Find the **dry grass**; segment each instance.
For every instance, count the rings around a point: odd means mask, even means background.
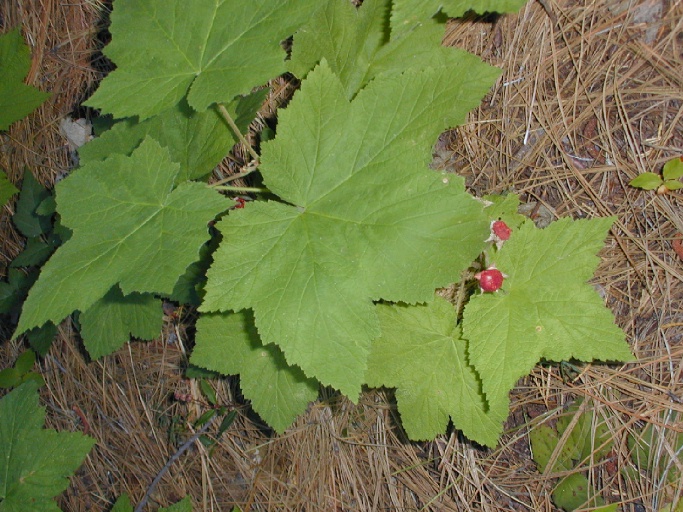
[[[513,191],[557,217],[616,216],[617,220],[605,248],[595,282],[628,338],[638,361],[619,367],[589,365],[564,372],[558,366],[538,367],[514,389],[507,432],[496,450],[480,450],[451,433],[429,443],[407,443],[397,426],[390,398],[381,392],[366,393],[357,407],[333,395],[311,408],[284,436],[271,436],[245,409],[211,454],[199,443],[172,466],[152,497],[165,506],[190,493],[196,510],[228,510],[235,503],[247,510],[485,510],[554,510],[550,496],[557,474],[539,474],[531,457],[527,432],[542,423],[551,424],[576,397],[584,397],[583,407],[610,427],[615,447],[606,460],[587,460],[583,466],[606,501],[621,504],[624,511],[654,511],[681,499],[683,484],[659,479],[657,468],[681,466],[681,453],[674,453],[674,436],[683,430],[683,310],[682,263],[671,244],[683,230],[680,193],[659,197],[626,186],[639,172],[656,171],[683,148],[683,5],[682,1],[547,1],[552,17],[539,3],[531,2],[517,15],[492,20],[450,24],[444,42],[464,47],[504,70],[500,80],[466,125],[443,136],[436,148],[441,166],[462,173],[477,194]],[[51,428],[87,431],[99,441],[61,500],[63,510],[106,510],[120,493],[128,492],[135,503],[190,431],[185,421],[204,410],[196,383],[182,378],[188,336],[179,324],[168,323],[163,338],[148,344],[135,343],[102,361],[86,362],[68,323],[61,326],[60,337],[41,366],[47,382],[44,396]],[[90,63],[100,11],[95,2],[11,1],[0,5],[5,30],[21,22],[35,50],[30,82],[56,94],[40,111],[14,126],[4,140],[0,163],[16,183],[25,165],[50,184],[69,170],[70,157],[58,130],[58,120],[78,106],[98,75]],[[642,432],[648,422],[660,428],[649,471],[638,470],[631,460],[627,439]],[[9,223],[10,205],[0,217],[3,264],[11,260],[22,244]],[[235,382],[218,383],[222,403],[239,403]],[[2,344],[2,367],[12,362],[22,347],[12,341]],[[193,396],[196,402],[183,403],[171,399],[175,391]]]

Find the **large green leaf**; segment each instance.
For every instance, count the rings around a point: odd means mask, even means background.
[[[59,432],[43,429],[45,414],[44,408],[39,406],[37,389],[39,385],[33,381],[27,381],[0,400],[0,512],[17,512],[22,511],[43,512],[59,512],[59,508],[53,498],[67,488],[70,476],[80,465],[96,441],[79,433]]]
[[[169,151],[172,160],[181,165],[176,179],[177,183],[206,176],[224,158],[235,142],[232,132],[217,111],[194,112],[184,100],[176,106],[141,122],[134,118],[129,118],[116,123],[113,127],[79,149],[79,156],[81,165],[105,159],[115,153],[130,155],[145,137],[151,136]],[[226,106],[242,133],[246,132],[250,123],[254,119],[267,91],[265,90],[247,97],[240,97]]]
[[[478,375],[467,362],[465,341],[461,339],[454,307],[444,299],[437,296],[431,303],[415,306],[378,304],[377,310],[383,335],[373,342],[366,377],[367,384],[374,387],[397,387],[396,396],[402,423],[409,437],[414,440],[432,439],[445,432],[450,417],[456,426],[470,439],[484,445],[495,446],[502,428],[502,422],[507,415],[507,402],[494,407],[487,406],[482,393]]]
[[[179,165],[171,162],[167,150],[148,137],[131,156],[115,155],[102,162],[95,162],[78,170],[57,185],[57,205],[63,224],[73,230],[73,235],[47,262],[26,300],[17,333],[49,321],[58,322],[75,310],[85,311],[118,283],[125,295],[135,291],[170,295],[179,277],[198,256],[201,246],[209,237],[207,224],[232,203],[202,183],[188,182],[173,188]]]
[[[190,106],[201,112],[214,102],[227,102],[239,95],[248,94],[255,86],[263,84],[285,71],[285,53],[280,43],[295,32],[314,12],[320,0],[218,0],[210,2],[203,0],[116,0],[111,17],[112,41],[103,52],[116,63],[117,69],[102,81],[99,88],[86,104],[121,117],[137,115],[144,119],[176,105],[186,95]]]
[[[160,301],[150,294],[142,293],[134,293],[124,296],[118,286],[114,286],[108,293],[80,314],[81,334],[85,347],[93,360],[114,352],[133,337],[145,340],[150,340],[159,336],[163,322],[163,314]]]
[[[334,0],[326,3],[295,36],[292,57],[288,69],[301,78],[324,58],[342,83],[349,99],[374,78],[408,71],[442,67],[468,69],[475,69],[484,76],[484,67],[478,58],[463,51],[440,46],[444,31],[443,26],[433,22],[426,22],[423,26],[389,40],[388,25],[391,4],[390,0],[366,0],[359,9],[347,0]],[[497,70],[489,69],[487,78],[493,81],[498,74]],[[481,95],[471,98],[474,102],[470,108],[479,104]],[[462,96],[453,101],[468,101]]]
[[[391,26],[392,34],[399,34],[427,21],[440,11],[450,17],[459,17],[471,10],[480,14],[493,12],[502,13],[512,13],[520,9],[529,0],[396,0],[391,20]]]
[[[225,375],[240,374],[240,386],[245,397],[251,400],[253,409],[276,431],[281,432],[288,428],[297,416],[305,411],[309,403],[317,399],[319,386],[316,380],[307,378],[299,368],[287,364],[280,349],[273,344],[263,345],[259,339],[251,313],[242,312],[235,314],[218,313],[202,315],[197,323],[196,345],[191,355],[191,363]]]
[[[47,99],[50,95],[22,82],[30,71],[31,65],[30,50],[24,42],[20,27],[0,36],[0,130],[7,130],[12,123],[28,115]]]
[[[500,292],[475,295],[465,308],[463,324],[464,337],[469,341],[469,358],[483,380],[483,390],[488,400],[497,402],[505,397],[518,379],[527,374],[540,359],[558,361],[576,359],[584,361],[625,361],[633,358],[622,331],[614,324],[613,316],[598,294],[587,282],[592,277],[599,260],[596,254],[602,247],[604,238],[612,223],[612,217],[587,220],[560,219],[541,231],[529,221],[524,223],[494,256],[497,269],[508,275]]]
[[[436,287],[452,283],[482,249],[489,228],[481,204],[466,193],[461,178],[427,169],[432,144],[443,127],[462,120],[468,107],[488,89],[490,73],[475,66],[467,74],[447,69],[432,69],[374,80],[349,103],[342,85],[324,61],[308,77],[286,110],[280,114],[277,139],[264,145],[261,170],[268,188],[290,204],[257,201],[233,212],[217,225],[224,237],[208,275],[203,311],[254,309],[256,324],[264,344],[278,343],[289,363],[299,365],[307,375],[339,389],[353,399],[361,389],[370,342],[379,335],[379,326],[372,300],[416,302],[430,300]],[[468,100],[463,99],[463,90],[468,91]]]

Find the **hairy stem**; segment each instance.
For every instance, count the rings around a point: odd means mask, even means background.
[[[219,111],[232,130],[239,140],[247,149],[250,154],[255,161],[259,161],[259,156],[240,131],[235,122],[223,104],[219,103],[217,106]]]
[[[252,187],[228,186],[222,185],[224,186],[213,186],[211,187],[217,190],[238,192],[265,193],[269,192],[267,188]]]

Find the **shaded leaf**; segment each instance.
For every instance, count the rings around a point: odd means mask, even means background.
[[[56,248],[55,244],[45,242],[38,237],[32,237],[27,240],[24,248],[10,264],[11,267],[18,267],[39,266],[47,260]]]
[[[15,268],[10,268],[8,272],[8,280],[0,283],[0,314],[6,314],[12,316],[15,323],[18,316],[23,302],[26,297],[28,291],[38,277],[38,269],[33,269],[27,273]]]
[[[135,118],[128,118],[116,123],[101,135],[79,149],[79,154],[81,165],[103,160],[115,153],[130,155],[147,136],[152,136],[163,147],[168,149],[172,161],[181,164],[175,183],[205,177],[225,156],[236,142],[230,129],[217,111],[213,110],[197,113],[184,101],[158,115],[140,122]],[[241,97],[226,105],[241,131],[245,133],[263,101],[267,90],[245,97]]]
[[[288,365],[280,350],[274,345],[262,345],[253,323],[253,317],[246,313],[202,314],[197,323],[196,344],[190,359],[190,363],[227,375],[240,374],[240,386],[245,397],[251,400],[253,409],[272,427],[279,432],[283,432],[294,420],[300,414],[305,411],[309,403],[317,399],[318,393],[318,383],[313,379],[307,379],[298,367]]]
[[[57,326],[51,322],[48,322],[41,327],[37,327],[26,332],[26,337],[28,338],[30,346],[36,351],[36,353],[43,357],[47,354],[54,339],[57,334]]]
[[[106,295],[97,301],[89,308],[80,314],[81,334],[85,347],[92,359],[97,359],[116,351],[133,337],[145,340],[152,340],[159,336],[163,323],[163,314],[160,300],[147,293],[134,293],[124,296],[118,286],[114,286]]]
[[[13,183],[9,181],[5,172],[0,169],[0,207],[4,206],[9,200],[9,199],[19,191],[13,184]]]
[[[26,237],[36,237],[46,233],[51,229],[51,221],[49,216],[45,216],[39,215],[36,211],[40,204],[51,195],[51,192],[38,182],[30,171],[25,170],[21,189],[15,212],[12,219],[18,230]]]
[[[391,20],[392,33],[400,33],[428,20],[440,11],[450,17],[459,17],[471,10],[479,14],[495,12],[500,13],[508,13],[517,12],[528,0],[396,0]]]

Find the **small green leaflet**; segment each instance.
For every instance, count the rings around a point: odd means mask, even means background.
[[[503,13],[510,13],[518,11],[528,0],[396,0],[391,20],[392,34],[401,33],[427,21],[440,11],[450,17],[460,17],[469,11],[473,11],[479,14],[492,12]]]
[[[31,59],[30,50],[24,42],[20,28],[16,28],[0,37],[0,130],[7,130],[12,123],[28,115],[47,99],[50,95],[24,83],[23,82],[31,67]]]
[[[204,177],[223,159],[235,142],[230,129],[217,111],[213,110],[198,113],[193,111],[183,99],[179,104],[158,115],[141,122],[134,118],[129,118],[116,123],[113,127],[79,149],[80,165],[105,159],[115,153],[130,155],[146,136],[151,136],[169,151],[172,160],[180,164],[180,169],[176,178],[176,183]],[[265,97],[267,89],[246,97],[240,97],[225,106],[242,132],[246,132],[249,125],[255,117]]]
[[[664,165],[662,173],[664,180],[676,180],[683,176],[683,157],[678,157],[670,160]]]
[[[493,264],[507,276],[500,292],[475,295],[464,309],[463,336],[469,343],[469,361],[481,376],[484,393],[489,403],[507,400],[509,390],[542,359],[557,361],[576,359],[583,361],[627,361],[633,358],[623,333],[615,324],[611,313],[595,290],[588,283],[600,261],[596,254],[603,246],[603,241],[614,219],[602,218],[575,221],[567,218],[558,220],[543,230],[538,229],[529,221],[525,222],[495,255]]]
[[[224,0],[209,2],[202,0],[116,0],[111,17],[112,41],[103,52],[116,63],[117,69],[102,81],[99,88],[85,104],[113,114],[117,118],[137,115],[143,120],[174,106],[185,96],[193,109],[203,111],[214,102],[228,102],[238,95],[246,95],[256,86],[261,85],[285,71],[285,53],[280,44],[310,18],[319,4],[319,0]]]
[[[662,177],[658,174],[650,172],[646,172],[639,175],[628,183],[630,184],[628,185],[646,190],[652,190],[656,189],[663,184]]]
[[[474,76],[479,74],[479,80],[487,82],[489,87],[498,76],[499,71],[484,64],[475,56],[453,48],[440,47],[444,31],[443,26],[432,21],[419,28],[389,40],[388,25],[391,4],[390,0],[367,0],[357,9],[352,3],[344,0],[334,0],[326,3],[295,36],[292,55],[288,69],[301,78],[324,58],[344,86],[348,100],[353,98],[357,92],[373,79],[380,76],[441,67],[466,69]],[[461,106],[463,114],[480,104],[481,95],[471,95],[464,87],[463,94],[452,99]],[[464,118],[453,124],[460,124]]]
[[[168,151],[148,137],[130,156],[115,155],[104,161],[84,166],[57,185],[57,205],[63,224],[73,230],[73,236],[60,247],[43,268],[39,278],[28,295],[16,334],[50,321],[57,323],[75,310],[85,311],[118,283],[125,295],[135,291],[170,295],[179,278],[190,264],[198,259],[200,248],[209,237],[207,224],[233,203],[204,184],[191,182],[183,183],[173,188],[179,165],[170,161]]]
[[[114,352],[132,337],[146,340],[150,340],[159,336],[163,322],[163,314],[160,301],[150,294],[144,293],[134,293],[124,296],[118,286],[114,286],[108,293],[80,314],[81,334],[85,347],[93,360]]]
[[[445,69],[431,70],[375,79],[349,103],[342,85],[324,61],[307,78],[287,109],[280,114],[277,138],[263,146],[261,170],[267,187],[290,204],[257,201],[231,213],[217,225],[224,237],[207,275],[206,294],[201,311],[254,310],[257,328],[264,344],[277,343],[290,364],[301,366],[305,374],[338,389],[353,399],[358,396],[364,376],[370,342],[381,333],[372,301],[381,299],[414,303],[431,299],[435,288],[453,282],[481,251],[489,229],[481,204],[466,193],[461,177],[440,174],[426,168],[433,142],[450,120],[464,115],[460,104],[452,100],[467,86],[473,95],[482,96],[491,83],[475,75]]]
[[[9,181],[5,172],[0,169],[0,207],[4,206],[9,200],[12,196],[18,192],[18,189]]]
[[[305,411],[309,404],[317,399],[319,386],[315,379],[308,379],[299,368],[287,364],[279,348],[272,344],[264,346],[259,339],[251,313],[234,313],[203,314],[197,322],[196,344],[191,357],[190,363],[225,375],[240,374],[240,386],[245,397],[251,400],[253,409],[276,431],[281,432],[288,428],[297,416]]]
[[[52,227],[51,219],[49,215],[45,216],[38,214],[37,210],[41,203],[51,195],[50,191],[45,188],[34,176],[29,170],[25,170],[23,178],[21,191],[17,202],[15,214],[12,219],[18,230],[26,237],[37,237],[48,232]]]
[[[0,401],[0,512],[21,511],[26,510],[59,512],[60,510],[53,498],[65,490],[69,483],[69,478],[80,465],[95,443],[95,440],[79,433],[60,432],[44,429],[45,409],[39,406],[37,390],[39,386],[35,381],[29,380],[5,396]]]
[[[507,415],[507,403],[501,408],[487,407],[476,372],[467,362],[465,341],[461,339],[454,307],[443,298],[436,296],[434,300],[426,304],[418,306],[378,304],[377,310],[383,335],[373,342],[366,377],[367,385],[374,387],[397,387],[396,396],[402,423],[409,437],[414,440],[432,439],[446,431],[450,416],[457,427],[470,439],[484,445],[495,447],[502,428],[502,423]]]

